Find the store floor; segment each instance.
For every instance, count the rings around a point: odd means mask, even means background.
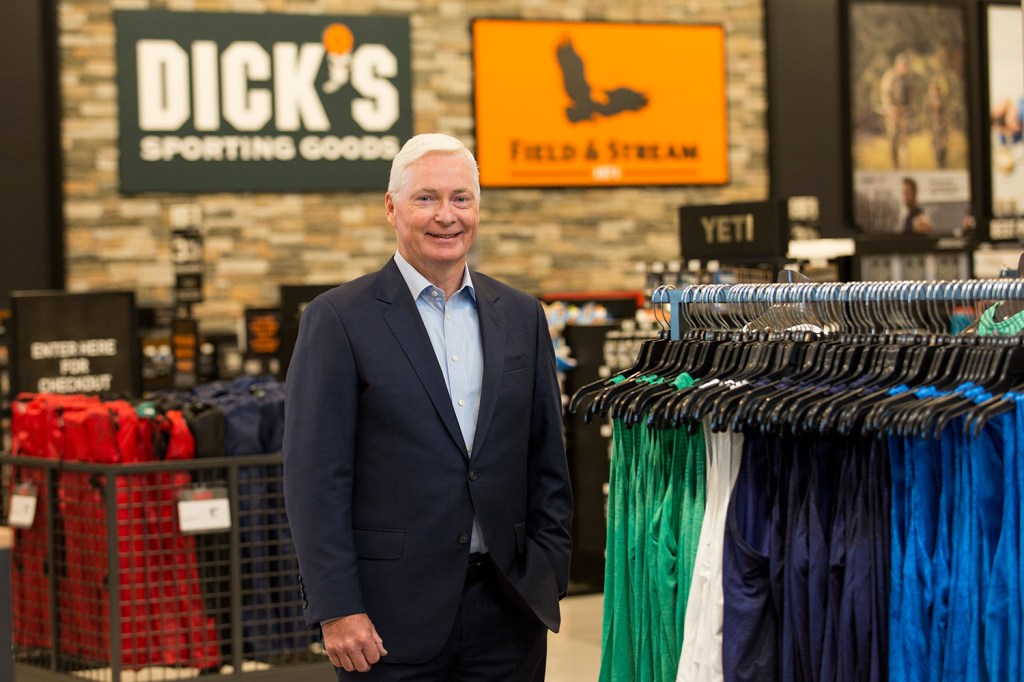
[[[561,602],[562,626],[559,634],[549,634],[546,682],[597,682],[600,669],[603,593],[569,596]],[[144,679],[159,680],[183,679],[172,669],[147,669],[148,675],[137,675],[129,671],[122,671],[121,682],[131,682]],[[14,682],[40,682],[56,679],[48,671],[22,665],[17,671]],[[316,680],[331,680],[335,679],[329,668],[324,667],[323,674],[317,674]],[[93,671],[98,677],[88,679],[111,679],[103,676],[103,671]]]
[[[548,657],[546,682],[596,682],[599,676],[601,647],[602,615],[603,594],[593,594],[567,597],[561,602],[562,624],[560,633],[548,635]]]

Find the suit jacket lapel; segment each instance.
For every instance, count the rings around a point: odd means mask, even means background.
[[[499,304],[499,296],[480,278],[476,278],[473,283],[477,293],[477,304],[482,340],[484,363],[484,370],[481,394],[481,399],[474,439],[475,447],[482,445],[497,403],[504,363],[506,323],[504,312]]]
[[[384,314],[384,319],[399,343],[455,443],[465,455],[466,448],[444,379],[432,346],[415,303],[397,266],[392,258],[381,271],[377,291],[377,299],[391,304]]]

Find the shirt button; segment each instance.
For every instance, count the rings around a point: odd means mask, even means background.
[[[476,480],[477,479],[477,475],[476,471],[471,469],[468,473],[468,478],[471,482]]]
[[[458,400],[458,405],[461,407],[465,405],[465,401],[463,399],[459,399],[461,400]]]
[[[453,362],[459,362],[459,356],[455,355],[453,355],[452,358]]]
[[[469,542],[469,536],[466,532],[461,532],[457,537],[457,542],[464,545]]]
[[[432,289],[431,291],[431,295],[436,298],[437,297],[440,295],[436,289]]]
[[[446,313],[446,319],[450,321],[452,318],[451,314],[450,313]]]

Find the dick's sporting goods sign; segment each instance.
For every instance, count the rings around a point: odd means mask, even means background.
[[[120,175],[122,192],[317,191],[345,189],[379,189],[386,186],[391,161],[412,133],[410,33],[407,17],[191,13],[156,11],[117,11],[116,16],[120,122]]]

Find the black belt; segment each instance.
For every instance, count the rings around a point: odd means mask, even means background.
[[[490,566],[490,561],[486,553],[471,553],[468,559],[466,576],[465,581],[466,584],[473,584],[481,581],[487,576]]]

